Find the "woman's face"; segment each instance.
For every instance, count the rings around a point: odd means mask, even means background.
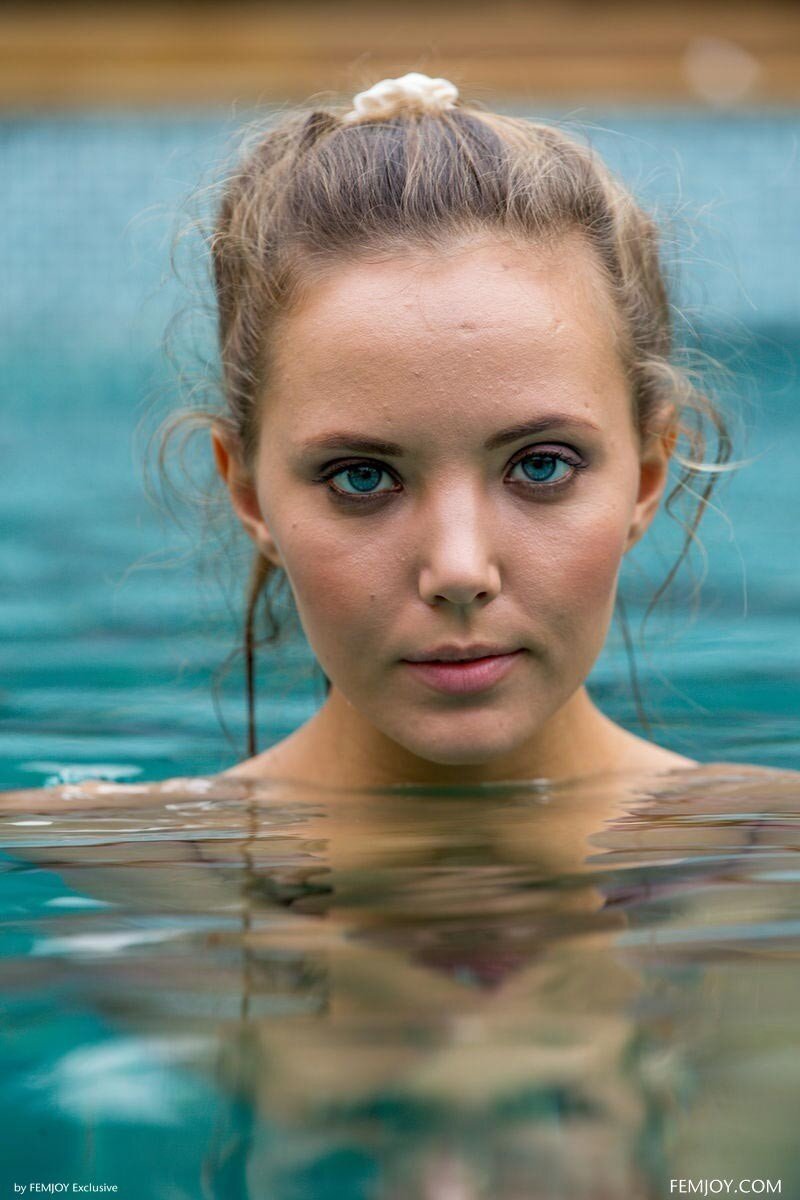
[[[588,247],[575,235],[551,250],[522,248],[494,239],[441,254],[420,251],[397,260],[341,265],[312,287],[284,325],[262,418],[251,488],[235,499],[240,516],[262,551],[286,569],[307,638],[331,684],[376,728],[421,759],[448,764],[483,763],[521,748],[583,683],[602,647],[610,625],[621,558],[653,517],[664,482],[664,461],[642,464],[632,419],[629,390],[616,349],[611,306]],[[407,662],[447,644],[463,647],[485,642],[519,654],[504,661],[505,674],[487,683],[456,667],[434,679]],[[446,690],[463,678],[473,690]]]

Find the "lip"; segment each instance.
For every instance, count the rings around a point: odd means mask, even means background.
[[[403,661],[419,662],[430,661],[443,662],[468,660],[486,657],[500,656],[513,652],[508,646],[495,643],[479,643],[461,646],[455,643],[443,643]]]
[[[405,666],[423,682],[438,692],[446,694],[474,694],[485,690],[497,683],[513,669],[515,663],[527,651],[520,649],[513,652],[489,655],[466,661],[416,661],[402,660]]]

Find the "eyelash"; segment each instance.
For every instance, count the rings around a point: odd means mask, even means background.
[[[528,491],[538,493],[559,493],[574,482],[579,471],[587,467],[588,463],[565,452],[565,448],[537,447],[533,448],[527,447],[514,458],[509,465],[510,470],[520,463],[532,458],[555,459],[562,461],[574,469],[570,474],[555,483],[515,480],[510,482],[520,484]],[[365,458],[340,461],[326,465],[314,479],[314,483],[327,484],[329,493],[335,501],[355,505],[371,504],[395,494],[398,488],[359,495],[343,492],[330,484],[334,477],[348,470],[366,464],[394,477],[392,472],[385,464]]]

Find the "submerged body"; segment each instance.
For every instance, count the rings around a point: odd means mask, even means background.
[[[146,1190],[154,1178],[188,1195],[210,1186],[241,1197],[335,1194],[353,1200],[521,1199],[589,1200],[620,1194],[643,1200],[668,1192],[670,1178],[780,1179],[784,1196],[799,1187],[794,1116],[799,886],[793,865],[800,843],[800,774],[716,763],[639,779],[601,775],[573,784],[520,783],[434,791],[414,786],[371,793],[248,781],[228,775],[135,786],[91,783],[6,796],[0,831],[7,883],[6,954],[0,963],[14,998],[6,1028],[15,1041],[0,1090],[5,1129],[36,1125],[48,1140],[48,1167],[79,1168],[94,1180],[97,1161]],[[41,1146],[10,1137],[8,1166],[29,1175]],[[69,1148],[58,1140],[64,1121],[71,1131]],[[101,1033],[87,1023],[87,1012],[102,1018]]]

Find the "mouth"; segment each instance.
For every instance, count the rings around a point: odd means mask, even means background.
[[[518,659],[527,652],[523,648],[515,651],[459,660],[434,660],[418,661],[402,660],[404,665],[422,682],[440,693],[451,694],[473,694],[486,690],[501,680],[512,671]]]

